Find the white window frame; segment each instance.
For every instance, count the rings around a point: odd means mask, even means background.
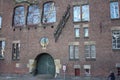
[[[73,6],[73,22],[79,22],[86,21],[90,21],[90,15],[89,4],[85,4],[83,5],[77,5]]]
[[[69,59],[72,60],[79,60],[79,49],[78,45],[69,45]]]
[[[85,58],[88,59],[96,59],[96,49],[95,45],[85,45]]]

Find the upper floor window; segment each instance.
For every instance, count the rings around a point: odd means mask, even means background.
[[[88,15],[90,15],[89,10],[89,5],[83,5],[81,6],[74,6],[73,9],[73,21],[76,22],[85,21],[89,21],[90,20],[90,16]]]
[[[6,41],[2,40],[0,42],[0,59],[4,59],[5,46],[5,42]]]
[[[74,60],[79,59],[79,49],[77,45],[70,45],[69,48],[69,58],[70,60]]]
[[[89,31],[88,27],[85,27],[84,30],[84,35],[85,39],[87,37],[89,37]]]
[[[0,30],[2,27],[2,17],[0,15]]]
[[[16,7],[14,11],[14,26],[21,26],[25,24],[25,16],[24,7],[22,6],[18,6],[20,7]]]
[[[40,23],[41,17],[39,6],[35,5],[30,5],[32,6],[29,6],[27,20],[27,24],[36,24]]]
[[[20,58],[19,53],[20,55],[20,42],[14,42],[12,45],[12,60],[19,60]]]
[[[120,17],[119,12],[119,5],[118,1],[111,1],[110,4],[110,13],[111,19],[116,19]]]
[[[56,14],[55,3],[53,2],[48,2],[44,4],[43,9],[43,15],[42,22],[45,23],[51,23],[56,22]]]
[[[95,59],[96,57],[96,50],[95,45],[85,45],[85,58],[88,59]]]
[[[115,49],[120,49],[120,30],[116,30],[112,32],[112,48]]]
[[[74,29],[75,33],[75,38],[79,38],[80,36],[80,28],[76,28]]]

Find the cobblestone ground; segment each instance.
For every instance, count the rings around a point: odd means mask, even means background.
[[[56,78],[52,79],[54,78],[50,79],[42,79],[38,76],[34,76],[30,74],[26,74],[28,75],[0,75],[0,80],[107,80],[107,78],[96,77],[92,78],[94,77],[66,77],[64,78],[65,77],[60,77],[60,76]],[[120,79],[115,79],[118,80]]]

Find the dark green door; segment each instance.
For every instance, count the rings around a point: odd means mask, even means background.
[[[55,74],[55,66],[53,58],[48,54],[44,54],[40,55],[40,57],[38,58],[37,69],[37,73],[40,74],[45,74],[54,76]]]

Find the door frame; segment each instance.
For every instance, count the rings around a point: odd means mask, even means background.
[[[54,59],[50,54],[46,53],[39,53],[41,54],[37,55],[35,59],[36,63],[35,71],[35,75],[39,75],[37,69],[39,61],[39,58],[43,55],[48,55],[53,59],[54,63],[53,62],[54,69],[55,70],[53,75],[52,73],[53,77],[54,77],[56,73],[56,68]]]

